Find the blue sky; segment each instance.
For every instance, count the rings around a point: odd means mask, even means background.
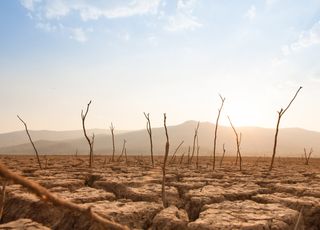
[[[3,107],[0,124],[0,133],[21,129],[21,125],[15,115],[20,114],[28,123],[31,129],[48,129],[61,130],[81,128],[80,112],[89,100],[94,100],[88,118],[88,127],[106,128],[112,120],[118,129],[128,129],[145,128],[143,112],[150,112],[154,126],[162,126],[162,113],[167,112],[168,124],[177,124],[189,119],[214,122],[219,104],[219,92],[227,98],[221,124],[228,125],[226,115],[230,116],[236,126],[251,126],[274,127],[278,110],[286,105],[301,84],[304,88],[295,103],[283,120],[282,127],[300,127],[320,131],[320,109],[318,101],[320,97],[320,2],[316,0],[299,1],[295,0],[224,1],[220,0],[104,0],[64,0],[22,0],[20,1],[0,1],[0,102]]]

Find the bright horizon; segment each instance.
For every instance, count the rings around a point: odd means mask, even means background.
[[[92,100],[86,123],[87,129],[98,128],[107,129],[112,121],[117,130],[132,130],[145,128],[145,119],[143,112],[150,113],[152,127],[160,127],[163,123],[163,113],[167,112],[167,125],[176,125],[189,120],[215,122],[220,102],[219,93],[226,98],[220,121],[220,125],[229,126],[228,114],[235,126],[248,126],[275,128],[278,110],[287,106],[299,86],[303,88],[281,121],[281,128],[294,127],[320,131],[320,108],[319,104],[320,92],[320,2],[315,0],[301,1],[277,0],[223,2],[204,0],[140,0],[112,1],[15,0],[0,2],[0,29],[0,100],[1,106],[0,133],[22,130],[23,126],[16,116],[20,115],[27,123],[30,130],[81,130],[81,111]]]

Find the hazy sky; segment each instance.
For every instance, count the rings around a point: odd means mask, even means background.
[[[219,93],[226,97],[221,123],[228,126],[226,115],[230,116],[235,126],[251,126],[274,127],[279,109],[286,106],[300,85],[304,87],[297,99],[283,118],[282,127],[298,127],[320,131],[320,0],[224,0],[86,0],[0,0],[0,101],[1,106],[0,133],[24,128],[16,117],[16,113],[27,121],[30,129],[43,129],[64,130],[81,128],[80,110],[92,99],[92,106],[87,119],[87,128],[107,128],[112,120],[117,129],[133,129],[146,127],[143,112],[151,112],[152,126],[162,126],[162,112],[167,112],[167,125],[177,124],[188,120],[215,121],[220,102]]]

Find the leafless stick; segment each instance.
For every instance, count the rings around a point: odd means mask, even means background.
[[[111,133],[112,137],[112,148],[113,146],[112,155],[111,162],[114,162],[115,152],[115,141],[114,132],[115,126],[114,128],[113,123],[111,123],[110,128]]]
[[[177,152],[184,142],[185,141],[182,141],[175,150],[169,162],[169,164],[172,162],[175,157]]]
[[[240,133],[239,138],[239,147],[241,145],[242,133]],[[239,154],[237,154],[236,159],[235,165],[237,165],[238,160],[239,156]]]
[[[125,155],[126,163],[128,166],[128,161],[126,147],[124,150]]]
[[[154,167],[153,149],[152,133],[151,123],[150,121],[150,117],[149,112],[147,115],[144,111],[144,115],[147,121],[146,126],[147,131],[149,136],[150,143],[150,147],[151,161],[152,167]]]
[[[220,169],[222,167],[222,163],[225,155],[226,149],[225,148],[225,144],[223,144],[223,154],[220,161]]]
[[[89,167],[91,168],[93,165],[93,148],[94,140],[94,136],[93,134],[93,138],[90,140],[87,134],[85,126],[85,120],[89,110],[89,108],[91,104],[91,99],[90,101],[87,105],[86,111],[84,114],[82,109],[81,113],[82,123],[82,124],[84,135],[88,143],[89,147]]]
[[[194,135],[193,144],[191,158],[189,158],[188,164],[191,164],[192,162],[193,156],[194,158],[195,149],[196,139],[198,135],[198,131],[200,123],[201,122],[198,122],[194,132]]]
[[[30,141],[36,154],[37,159],[40,169],[42,169],[42,168],[38,152],[33,142],[28,130],[26,122],[23,121],[22,118],[19,117],[19,115],[17,115],[18,119],[23,123],[27,134]]]
[[[162,199],[163,205],[164,207],[168,207],[168,203],[166,199],[165,186],[166,169],[166,165],[169,152],[169,140],[167,128],[166,123],[166,113],[164,113],[164,124],[166,139],[165,152],[163,164],[162,170],[163,174],[162,185]]]
[[[240,170],[241,172],[242,168],[242,159],[240,151],[241,138],[241,134],[240,132],[240,137],[238,134],[231,121],[229,115],[228,117],[229,121],[232,128],[236,137],[237,152],[237,156],[239,156]]]
[[[296,92],[294,96],[286,108],[283,111],[283,108],[280,109],[280,111],[278,111],[278,118],[276,128],[275,136],[274,141],[273,152],[271,162],[269,169],[269,171],[271,171],[273,167],[274,159],[276,154],[277,142],[278,135],[280,122],[281,118],[283,115],[288,109],[297,96],[299,92],[302,88],[301,85],[298,90]]]
[[[122,149],[121,154],[118,158],[117,161],[119,162],[121,159],[125,151],[126,140],[124,138],[123,142],[123,146]]]
[[[92,211],[90,207],[87,208],[63,199],[59,198],[40,185],[24,177],[12,172],[8,169],[4,165],[0,163],[0,176],[4,177],[5,179],[14,181],[14,182],[23,186],[27,188],[32,192],[41,198],[44,202],[50,202],[54,205],[63,207],[73,211],[81,213],[87,216],[94,221],[101,225],[107,229],[129,229],[129,228],[120,224],[116,223],[101,216],[97,212]]]
[[[196,155],[197,153],[196,158],[196,167],[198,170],[199,162],[199,155],[200,147],[198,141],[198,134],[197,136],[196,142],[197,148],[197,150]]]
[[[7,180],[4,180],[3,183],[1,193],[0,208],[0,221],[2,221],[4,207],[5,203],[5,199],[6,189]]]
[[[222,109],[224,104],[225,98],[224,98],[220,95],[219,94],[221,101],[221,105],[219,109],[218,110],[218,115],[216,121],[215,128],[214,137],[214,141],[213,158],[213,170],[215,170],[215,166],[216,154],[216,149],[217,135],[219,120]]]

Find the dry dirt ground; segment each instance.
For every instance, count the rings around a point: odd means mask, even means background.
[[[103,156],[94,158],[94,168],[88,169],[88,156],[48,156],[41,159],[45,169],[41,170],[37,167],[37,160],[32,156],[0,156],[1,161],[12,170],[42,185],[58,196],[86,207],[92,206],[92,210],[107,218],[127,226],[131,229],[273,229],[320,229],[320,159],[311,159],[309,165],[304,165],[303,159],[291,158],[277,158],[273,170],[268,172],[270,158],[243,158],[243,165],[241,173],[239,167],[234,165],[236,158],[226,158],[220,168],[218,158],[216,170],[212,172],[212,166],[208,157],[201,157],[198,169],[194,163],[188,166],[185,162],[179,165],[180,157],[167,166],[166,185],[166,193],[169,206],[165,209],[162,204],[161,193],[162,172],[160,167],[163,157],[156,157],[156,166],[152,168],[149,162],[149,157],[129,157],[128,162],[109,163],[109,157],[105,165]],[[88,217],[43,201],[19,185],[9,182],[6,188],[6,194],[3,217],[1,221],[0,229],[101,229],[101,226],[95,225]]]

